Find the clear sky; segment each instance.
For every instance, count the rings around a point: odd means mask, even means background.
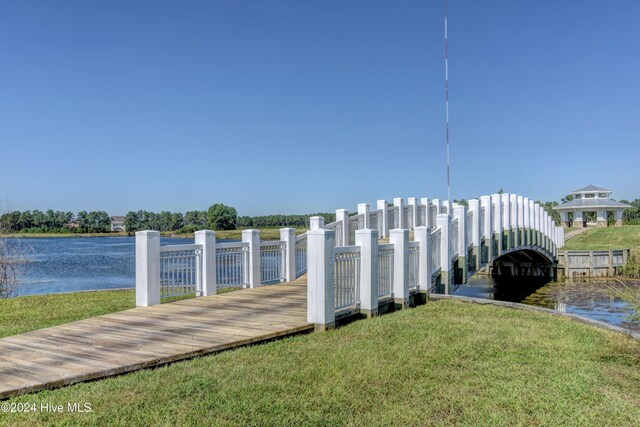
[[[444,131],[443,1],[422,0],[250,1],[58,1],[0,0],[0,196],[4,209],[105,210],[114,215],[137,209],[181,211],[204,209],[217,201],[236,207],[241,215],[329,211],[392,197],[446,197],[446,157]],[[569,191],[589,183],[614,189],[614,198],[640,198],[640,1],[634,0],[449,0],[449,38],[452,198],[470,198],[503,190],[545,200],[557,200]]]

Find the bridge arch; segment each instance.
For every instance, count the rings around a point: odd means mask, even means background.
[[[549,280],[555,278],[555,269],[556,261],[552,255],[545,251],[532,247],[530,248],[514,248],[504,252],[493,260],[489,266],[489,272],[491,276],[499,280],[515,277],[534,278],[545,279]]]

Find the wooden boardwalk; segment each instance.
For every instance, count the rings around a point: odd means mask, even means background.
[[[150,307],[141,307],[0,339],[0,400],[15,395],[133,371],[296,333],[313,329],[313,324],[306,322],[306,275],[292,283],[267,286],[208,297],[201,297]]]

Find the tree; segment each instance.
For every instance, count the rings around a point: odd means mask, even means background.
[[[223,204],[215,204],[210,206],[207,212],[207,227],[214,230],[234,230],[236,227],[237,212],[235,208],[227,206]]]
[[[8,298],[14,296],[17,291],[20,284],[20,280],[29,265],[29,257],[31,250],[29,246],[23,243],[22,239],[18,238],[11,238],[9,239],[0,239],[0,298]]]
[[[539,205],[543,207],[544,209],[555,222],[557,224],[561,224],[561,217],[560,212],[553,208],[559,205],[559,203],[555,201],[550,202],[546,202],[536,201]]]
[[[574,196],[570,194],[568,195],[567,195],[561,199],[561,203],[565,203],[573,200]]]

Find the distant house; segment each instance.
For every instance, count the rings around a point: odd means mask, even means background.
[[[125,216],[115,216],[111,217],[111,231],[114,232],[121,232],[126,231],[125,222]]]
[[[570,193],[572,200],[566,202],[561,205],[554,208],[560,212],[563,225],[567,227],[581,227],[594,226],[605,227],[609,225],[613,225],[618,226],[622,225],[622,215],[624,210],[630,207],[629,205],[610,199],[612,191],[591,185],[575,190]]]
[[[79,222],[76,220],[72,220],[64,224],[64,227],[68,229],[78,229],[80,226]]]

